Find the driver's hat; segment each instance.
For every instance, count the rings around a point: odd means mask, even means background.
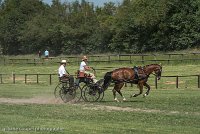
[[[87,56],[83,56],[82,59],[83,61],[88,59]]]
[[[61,63],[66,63],[66,60],[62,60]]]

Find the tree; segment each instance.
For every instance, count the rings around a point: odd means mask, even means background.
[[[25,22],[30,20],[34,15],[42,10],[43,10],[42,5],[43,4],[41,1],[37,0],[34,1],[30,0],[5,0],[2,6],[1,14],[3,14],[2,19],[1,17],[0,33],[1,37],[0,38],[0,43],[3,47],[3,53],[6,54],[17,54],[24,53],[22,50],[23,45],[21,41],[19,40],[22,38],[20,34],[24,27]]]
[[[123,0],[122,4],[117,6],[111,2],[106,3],[101,7],[96,7],[91,3],[85,0],[79,1],[61,3],[60,0],[52,0],[52,5],[45,4],[40,0],[5,0],[0,2],[0,46],[4,54],[27,54],[46,49],[50,50],[51,54],[59,55],[60,54],[87,54],[112,52],[119,53],[139,53],[153,51],[162,51],[179,50],[194,47],[198,47],[200,42],[200,30],[199,26],[200,22],[200,0],[134,0]]]
[[[190,48],[195,46],[199,39],[198,31],[199,31],[198,25],[199,21],[199,4],[198,0],[193,1],[191,0],[186,0],[182,1],[178,0],[159,0],[161,1],[153,0],[134,0],[136,1],[125,0],[123,4],[119,8],[116,19],[117,24],[116,25],[116,32],[113,37],[113,41],[111,45],[112,49],[116,51],[119,47],[118,52],[127,52],[132,53],[152,51],[160,51],[177,50]]]

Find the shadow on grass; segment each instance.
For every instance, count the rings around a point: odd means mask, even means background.
[[[130,100],[117,102],[113,100],[112,102],[112,100],[106,101],[107,100],[103,100],[99,102],[93,102],[96,103],[112,103],[110,102],[117,103],[131,103],[129,102],[135,103],[137,102],[142,103],[146,101],[138,100]]]

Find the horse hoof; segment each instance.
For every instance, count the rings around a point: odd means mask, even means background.
[[[119,100],[115,98],[114,100],[117,102],[119,102]]]
[[[144,94],[143,97],[146,97],[147,95],[148,94]]]
[[[135,94],[133,94],[132,97],[137,97],[137,95]]]
[[[123,98],[123,101],[126,101],[126,98]]]

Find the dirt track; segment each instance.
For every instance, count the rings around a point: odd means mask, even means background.
[[[193,112],[187,113],[189,112],[172,111],[168,111],[156,109],[144,109],[128,107],[110,106],[103,105],[99,105],[88,103],[81,104],[81,105],[77,103],[77,104],[72,103],[68,103],[68,104],[79,105],[83,107],[83,109],[90,110],[105,111],[110,112],[115,111],[132,112],[152,113],[161,113],[171,115],[177,114],[192,115],[198,115],[199,117],[200,113],[198,112]],[[42,97],[36,97],[32,98],[22,99],[4,98],[0,98],[0,104],[20,104],[18,105],[25,104],[64,104],[64,103],[61,99]]]
[[[0,98],[0,103],[4,103],[17,104],[63,104],[63,101],[61,99],[42,97],[35,97],[33,98],[21,99],[5,98]]]

